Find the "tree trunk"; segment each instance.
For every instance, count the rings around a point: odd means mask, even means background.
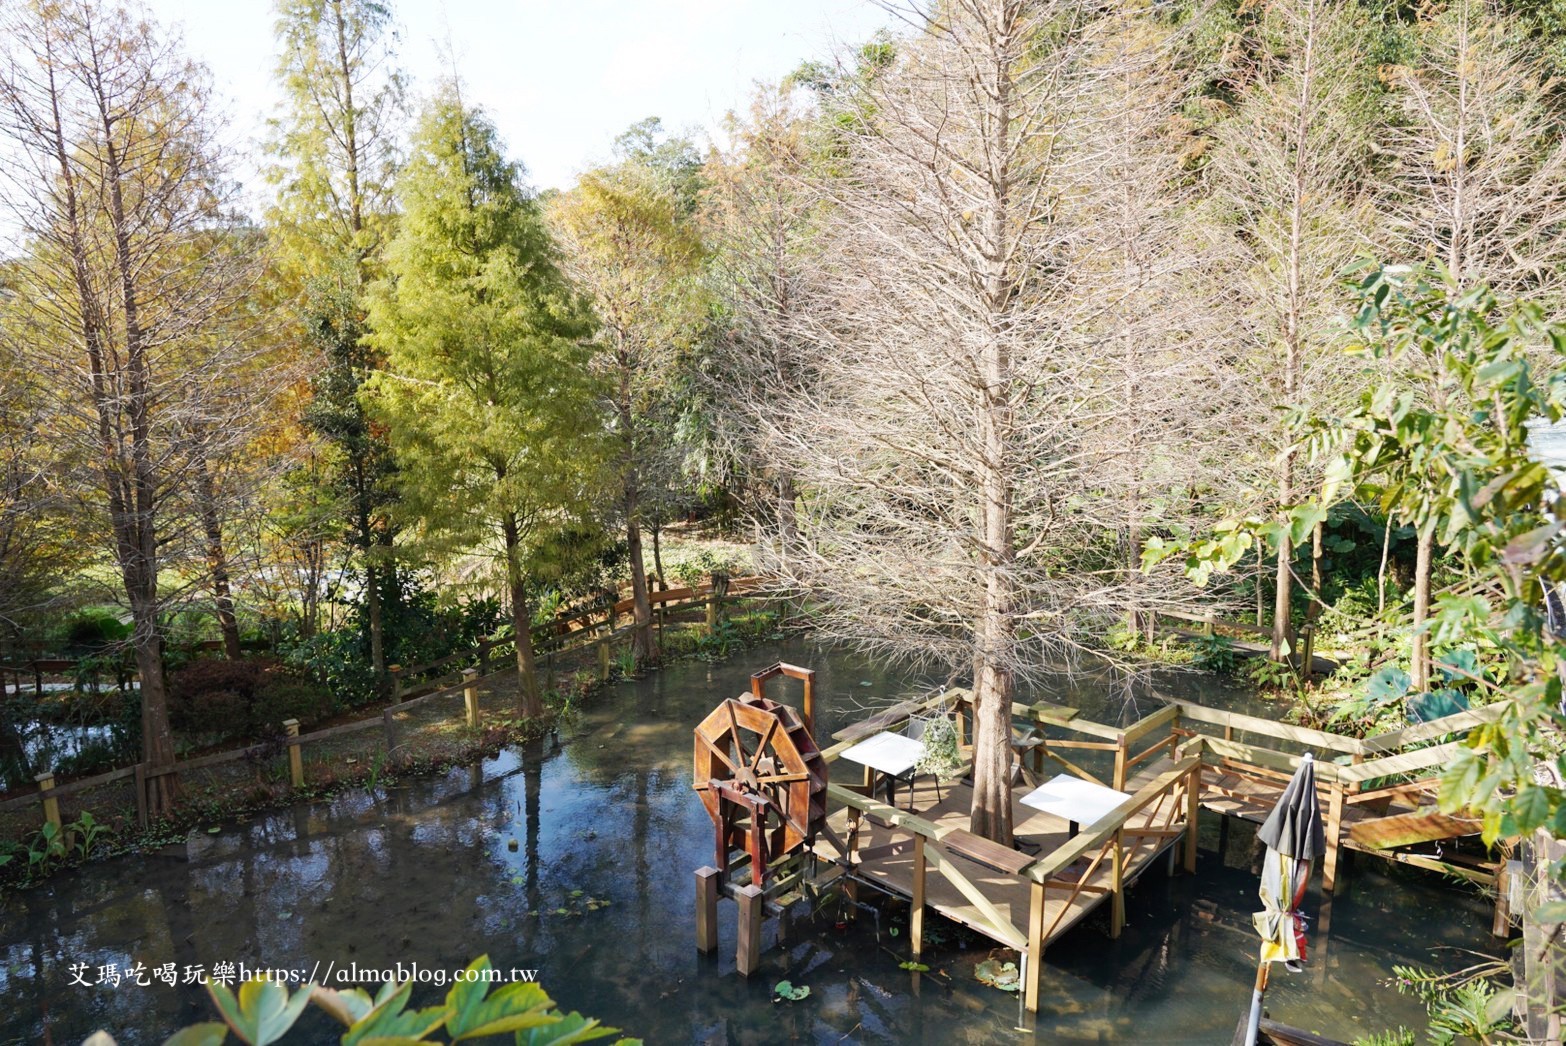
[[[515,635],[515,652],[518,675],[518,713],[527,719],[542,716],[544,711],[539,690],[535,658],[531,638],[531,611],[526,590],[526,584],[520,566],[520,535],[515,519],[508,517],[502,523],[503,538],[505,543],[507,579],[511,604],[512,622]]]
[[[1013,108],[1012,32],[1019,31],[1020,9],[1009,8],[993,12],[999,22],[985,26],[988,36],[984,91],[992,108],[984,114],[989,164],[982,187],[986,193],[980,263],[988,328],[981,358],[982,387],[977,390],[978,432],[983,450],[976,467],[981,488],[981,546],[979,554],[984,590],[982,617],[976,632],[974,788],[969,830],[1008,847],[1012,845],[1011,770],[1011,724],[1016,636],[1015,550],[1011,480],[1014,452],[1012,359],[1007,341],[1016,288],[1015,275],[1009,272],[1006,246],[1012,233],[1011,182],[1015,160],[1011,137]]]
[[[1430,525],[1420,533],[1418,542],[1414,586],[1412,665],[1411,672],[1413,691],[1423,692],[1429,689],[1429,639],[1426,626],[1429,612],[1431,594],[1430,590],[1434,539],[1434,526]]]
[[[618,367],[618,389],[615,403],[622,441],[623,499],[631,576],[633,608],[633,653],[638,664],[653,658],[652,618],[641,539],[639,473],[636,444],[636,416],[633,410],[631,386],[636,362],[632,354],[626,347],[628,340],[623,333],[616,333],[620,348],[616,356]]]
[[[198,507],[203,529],[216,614],[222,635],[225,655],[229,660],[239,660],[242,656],[238,626],[230,586],[230,579],[217,503],[215,485],[204,453],[199,450],[193,456]]]
[[[778,481],[777,505],[779,536],[783,561],[787,564],[798,545],[797,504],[798,493],[792,475],[785,475]]]
[[[149,770],[169,767],[175,761],[175,748],[168,723],[167,686],[162,653],[162,638],[157,615],[155,579],[149,584],[138,568],[133,567],[125,572],[132,608],[133,626],[132,645],[140,681],[142,760]],[[146,799],[149,816],[156,818],[171,815],[179,793],[177,776],[172,773],[147,778]]]
[[[633,634],[633,651],[638,664],[654,657],[651,623],[652,617],[643,553],[641,530],[637,516],[638,492],[635,485],[634,469],[627,483],[625,492],[627,545],[630,559],[634,627]]]
[[[661,560],[661,516],[655,515],[650,527],[655,573],[659,590],[667,590],[669,587]]]

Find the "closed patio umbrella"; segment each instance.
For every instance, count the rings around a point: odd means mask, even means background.
[[[1293,970],[1305,959],[1304,921],[1299,912],[1314,860],[1325,851],[1325,835],[1316,792],[1312,755],[1307,752],[1257,836],[1266,847],[1259,890],[1264,910],[1253,915],[1253,924],[1262,941],[1245,1042],[1247,1046],[1256,1044],[1270,965],[1281,960]]]

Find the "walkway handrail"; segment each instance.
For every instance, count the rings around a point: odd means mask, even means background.
[[[1182,700],[1174,700],[1183,719],[1191,720],[1295,742],[1300,744],[1351,755],[1364,755],[1369,751],[1366,740],[1305,727],[1301,727],[1255,716],[1225,711]]]
[[[1091,850],[1103,846],[1110,838],[1123,829],[1127,821],[1170,791],[1201,762],[1199,755],[1190,755],[1179,760],[1172,768],[1160,775],[1087,830],[1081,832],[1067,843],[1023,870],[1025,877],[1041,885]]]

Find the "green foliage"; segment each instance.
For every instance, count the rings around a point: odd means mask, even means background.
[[[811,993],[811,989],[807,986],[802,985],[796,986],[786,979],[777,983],[774,987],[774,994],[775,1000],[798,1001],[808,997]]]
[[[1200,635],[1193,638],[1192,643],[1194,649],[1192,664],[1197,668],[1220,674],[1227,674],[1233,672],[1239,660],[1233,641],[1227,636],[1215,633],[1210,635]]]
[[[254,737],[277,729],[281,722],[292,717],[308,724],[332,712],[331,697],[323,688],[297,676],[280,660],[268,657],[237,660],[209,658],[196,661],[170,676],[169,703],[171,724],[182,731],[226,737]]]
[[[1415,695],[1421,716],[1460,706],[1459,692],[1471,703],[1506,702],[1501,718],[1470,731],[1464,751],[1449,765],[1441,791],[1442,808],[1482,811],[1486,844],[1545,824],[1566,835],[1562,790],[1534,783],[1534,764],[1542,758],[1566,773],[1556,734],[1566,722],[1558,667],[1566,656],[1566,645],[1548,633],[1539,605],[1540,593],[1566,579],[1566,544],[1555,539],[1566,527],[1566,503],[1556,500],[1557,481],[1529,452],[1529,426],[1539,421],[1559,421],[1566,412],[1566,332],[1545,322],[1540,308],[1523,302],[1502,307],[1486,289],[1455,287],[1442,273],[1375,268],[1361,278],[1354,351],[1375,359],[1389,376],[1340,417],[1317,421],[1305,447],[1325,468],[1319,497],[1289,510],[1282,521],[1230,520],[1209,540],[1150,544],[1143,558],[1149,565],[1179,552],[1187,553],[1187,574],[1199,584],[1236,563],[1253,534],[1257,540],[1304,536],[1335,500],[1348,495],[1434,538],[1476,582],[1436,598],[1427,626],[1433,646],[1471,648],[1485,659],[1452,652],[1441,669],[1449,684],[1441,697]],[[1374,714],[1409,695],[1405,673],[1384,669],[1338,719]]]
[[[1505,971],[1498,963],[1496,968],[1482,967],[1449,974],[1439,974],[1416,967],[1394,965],[1394,984],[1400,993],[1418,996],[1427,1007],[1429,1015],[1429,1039],[1436,1046],[1451,1046],[1460,1039],[1484,1043],[1499,1041],[1507,1033],[1517,1029],[1511,1014],[1512,993],[1499,987],[1490,977],[1495,972]]]
[[[557,557],[580,546],[550,541],[563,532],[590,531],[597,515],[593,497],[604,471],[603,436],[594,404],[599,389],[588,369],[591,314],[562,276],[536,201],[522,187],[520,166],[504,158],[494,126],[447,87],[424,109],[415,132],[411,157],[397,184],[403,219],[385,254],[389,278],[377,285],[370,299],[371,342],[385,354],[386,367],[369,385],[371,413],[388,427],[401,467],[398,480],[406,520],[416,527],[417,550],[437,559],[483,551],[498,563],[518,615],[524,613],[528,579],[550,581],[564,569]]]
[[[932,774],[942,780],[954,779],[966,769],[967,763],[961,756],[954,722],[942,713],[923,719],[924,729],[921,739],[925,747],[915,768],[919,774]]]
[[[67,855],[64,832],[52,822],[46,822],[36,834],[28,849],[29,874],[45,872],[53,864],[64,860]]]
[[[80,859],[85,859],[91,855],[101,837],[108,833],[108,827],[96,821],[90,811],[83,811],[77,820],[66,826],[66,837],[72,840],[75,854]]]
[[[1286,663],[1271,660],[1267,658],[1253,658],[1246,669],[1246,677],[1261,690],[1296,692],[1300,685],[1299,676],[1293,668]]]
[[[263,1046],[286,1039],[305,1009],[312,1003],[345,1028],[340,1040],[343,1046],[468,1042],[500,1035],[511,1036],[518,1046],[566,1046],[607,1038],[617,1032],[577,1013],[562,1014],[540,985],[518,981],[491,988],[499,978],[486,955],[467,966],[464,977],[451,987],[440,1005],[410,1010],[412,982],[384,984],[373,997],[363,989],[333,990],[309,984],[291,993],[286,986],[266,979],[242,983],[237,993],[216,982],[206,981],[208,993],[224,1021],[195,1024],[165,1040],[165,1046],[220,1046],[230,1035],[249,1046]],[[639,1046],[640,1040],[620,1038],[615,1046]]]
[[[1356,1037],[1350,1046],[1416,1046],[1417,1038],[1414,1032],[1400,1026],[1397,1030]]]

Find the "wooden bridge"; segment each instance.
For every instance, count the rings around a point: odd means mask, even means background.
[[[1327,852],[1322,863],[1323,888],[1330,892],[1338,879],[1340,853],[1345,847],[1496,887],[1502,859],[1416,853],[1407,847],[1479,833],[1478,820],[1441,814],[1434,809],[1435,777],[1469,729],[1497,718],[1500,706],[1477,709],[1375,738],[1358,739],[1167,699],[1161,708],[1127,727],[1084,720],[1075,710],[1049,704],[1013,705],[1018,787],[1025,794],[1051,764],[1074,776],[1130,794],[1115,810],[1075,834],[1062,818],[1012,802],[1017,850],[974,836],[966,830],[972,787],[964,782],[938,788],[929,778],[913,786],[906,811],[872,798],[870,773],[840,761],[827,795],[833,810],[814,852],[834,869],[818,882],[841,876],[850,894],[867,886],[910,901],[910,946],[915,960],[922,952],[925,913],[935,911],[1019,953],[1023,1006],[1036,1012],[1042,957],[1047,947],[1098,907],[1108,903],[1110,936],[1118,936],[1124,924],[1126,890],[1161,857],[1194,874],[1200,809],[1255,822],[1265,819],[1306,749],[1315,752],[1318,787],[1325,791]],[[971,730],[970,694],[951,691],[928,699],[904,703],[833,735],[837,743],[821,753],[830,764],[863,738],[945,710],[955,716],[961,751]],[[1504,900],[1499,902],[1495,932],[1505,933]],[[1111,764],[1096,775],[1081,763]]]

